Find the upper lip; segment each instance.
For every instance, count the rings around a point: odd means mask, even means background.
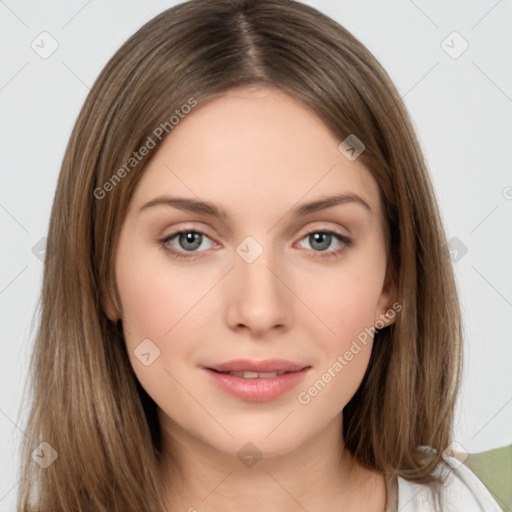
[[[242,371],[249,371],[261,373],[268,372],[288,372],[299,371],[309,366],[303,364],[291,362],[286,360],[273,359],[257,361],[256,360],[240,359],[209,366],[205,368],[221,372]]]

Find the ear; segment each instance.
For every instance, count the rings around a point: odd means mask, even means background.
[[[374,322],[375,327],[382,329],[394,323],[397,313],[402,310],[402,306],[398,301],[398,293],[396,284],[392,278],[388,267],[385,280],[382,291],[377,304]]]
[[[108,318],[115,324],[118,320],[120,315],[119,314],[117,310],[117,309],[108,295],[109,294],[103,294],[102,297],[102,303],[103,309]]]

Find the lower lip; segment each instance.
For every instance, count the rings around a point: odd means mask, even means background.
[[[299,371],[286,373],[279,376],[268,378],[245,378],[217,372],[213,370],[204,368],[218,386],[227,393],[240,399],[248,401],[258,402],[274,400],[290,390],[304,380],[309,367]]]

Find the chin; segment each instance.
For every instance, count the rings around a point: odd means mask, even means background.
[[[301,436],[304,432],[299,432],[294,429],[290,429],[290,425],[278,432],[281,427],[275,428],[279,421],[273,423],[271,427],[262,429],[258,428],[242,428],[229,430],[234,438],[222,434],[222,438],[210,439],[202,439],[215,449],[231,457],[235,457],[242,462],[245,456],[251,456],[257,459],[267,459],[274,458],[286,455],[292,452],[301,446],[307,439]]]

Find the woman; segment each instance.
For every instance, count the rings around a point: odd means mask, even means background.
[[[446,453],[452,442],[452,421],[461,368],[461,333],[458,300],[442,224],[426,166],[406,110],[390,78],[367,49],[344,28],[312,8],[294,1],[260,0],[192,1],[170,8],[146,24],[117,51],[96,81],[77,120],[64,158],[51,216],[41,304],[41,322],[33,359],[33,402],[22,469],[25,480],[19,496],[19,510],[169,511],[246,509],[378,511],[405,510],[500,510],[475,476]]]

